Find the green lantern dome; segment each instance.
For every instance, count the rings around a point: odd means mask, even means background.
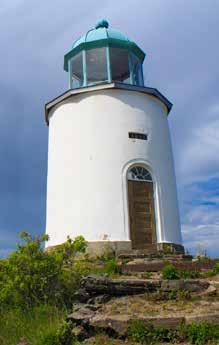
[[[145,57],[145,53],[138,47],[136,43],[132,41],[126,36],[117,30],[110,28],[108,22],[104,19],[96,24],[95,28],[90,30],[73,44],[72,48],[64,57],[64,70],[68,72],[69,76],[69,88],[72,89],[90,86],[96,84],[117,82],[139,86],[144,86],[144,82],[142,66]]]
[[[104,47],[108,46],[109,47],[122,48],[126,49],[134,54],[143,62],[145,57],[145,53],[138,47],[136,43],[132,41],[126,36],[119,31],[109,27],[109,23],[104,19],[96,24],[95,28],[90,30],[73,44],[72,48],[64,57],[64,70],[68,72],[68,61],[82,50],[87,50],[91,49]]]

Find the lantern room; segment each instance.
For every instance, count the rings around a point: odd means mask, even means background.
[[[146,54],[132,41],[128,39],[125,35],[114,29],[109,28],[109,24],[106,20],[102,20],[96,24],[95,28],[90,30],[83,36],[74,43],[72,49],[64,56],[64,70],[69,73],[69,88],[72,89],[84,87],[104,83],[118,82],[138,86],[144,86],[142,65]]]

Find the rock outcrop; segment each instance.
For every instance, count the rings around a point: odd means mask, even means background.
[[[182,290],[187,291],[193,293],[199,293],[203,292],[208,289],[210,285],[208,281],[190,279],[186,280],[182,279],[178,280],[163,280],[141,279],[125,278],[127,279],[111,279],[106,277],[94,276],[89,276],[84,278],[81,284],[81,289],[77,293],[75,297],[80,302],[87,302],[88,300],[93,298],[98,304],[98,300],[97,296],[102,296],[99,297],[100,303],[108,300],[110,296],[119,296],[132,295],[146,293],[152,293],[160,291],[164,292],[168,292],[174,290]]]

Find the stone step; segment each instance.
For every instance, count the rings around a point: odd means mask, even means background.
[[[181,290],[200,293],[208,289],[210,285],[209,282],[200,280],[189,279],[185,280],[184,279],[176,280],[160,280],[128,278],[122,279],[111,279],[106,277],[98,276],[92,275],[94,276],[88,276],[82,279],[81,286],[83,295],[84,297],[84,293],[93,296],[103,295],[118,296],[132,295],[146,293],[151,293],[156,292],[160,290],[162,291]],[[89,296],[86,297],[89,298]]]
[[[134,272],[132,273],[153,272],[158,272],[162,270],[167,263],[174,265],[177,268],[183,270],[194,271],[207,270],[211,270],[213,269],[215,264],[214,261],[204,262],[193,261],[186,259],[181,258],[181,259],[177,258],[177,259],[169,257],[157,258],[151,259],[145,258],[141,258],[137,257],[139,258],[134,258],[127,263],[124,263],[120,265],[120,266],[122,273],[129,273]]]
[[[155,245],[148,245],[143,249],[132,249],[128,251],[129,250],[120,251],[118,257],[121,258],[136,258],[153,257],[158,257],[159,255],[157,251],[157,246]]]

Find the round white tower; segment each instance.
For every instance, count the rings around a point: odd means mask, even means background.
[[[70,52],[65,55],[64,69],[69,73],[69,91],[46,104],[46,119],[49,129],[48,171],[47,192],[47,218],[46,231],[50,238],[47,246],[53,246],[63,243],[68,235],[72,238],[82,234],[89,243],[89,248],[97,253],[103,250],[106,244],[111,246],[118,252],[133,250],[142,250],[150,252],[167,246],[178,252],[183,252],[179,219],[173,159],[167,117],[172,105],[160,92],[152,88],[144,87],[142,64],[146,54],[133,42],[116,30],[108,28],[108,24],[104,19],[74,44]]]

